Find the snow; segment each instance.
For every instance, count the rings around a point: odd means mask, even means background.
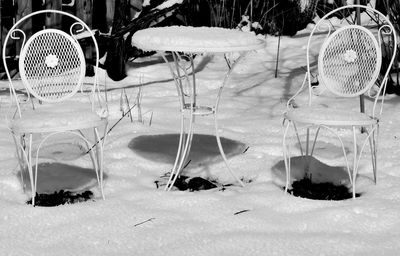
[[[174,5],[175,4],[180,4],[184,1],[182,0],[171,0],[164,2],[155,8],[160,10],[168,8]],[[143,6],[146,6],[144,3]]]
[[[286,107],[286,102],[300,86],[304,76],[305,50],[307,31],[303,31],[293,38],[281,37],[278,77],[274,78],[278,38],[267,36],[267,48],[249,53],[236,68],[224,91],[220,106],[220,132],[223,137],[243,143],[249,147],[245,153],[230,155],[229,162],[236,174],[249,182],[245,187],[233,186],[198,192],[164,191],[162,187],[157,189],[154,182],[171,169],[173,161],[150,157],[128,147],[134,138],[148,139],[157,136],[177,134],[179,130],[179,108],[175,87],[161,58],[152,56],[130,64],[129,77],[123,82],[133,103],[138,91],[137,86],[142,85],[142,110],[144,123],[131,122],[125,117],[111,132],[105,150],[106,177],[105,182],[105,201],[101,200],[99,190],[94,186],[95,201],[52,207],[34,207],[25,204],[29,193],[23,194],[13,140],[5,121],[0,124],[0,255],[397,255],[400,251],[398,240],[400,236],[400,161],[400,117],[397,113],[400,102],[400,97],[388,95],[381,121],[378,157],[378,183],[373,184],[371,161],[367,155],[362,157],[356,191],[362,195],[354,200],[336,201],[316,201],[286,195],[282,189],[285,179],[282,151],[282,115]],[[321,134],[316,150],[318,161],[313,162],[313,176],[334,182],[347,179],[345,171],[339,167],[343,162],[338,141],[330,134]],[[225,60],[220,56],[201,55],[194,60],[202,64],[197,73],[199,99],[212,102],[225,72]],[[203,153],[197,162],[188,166],[186,170],[188,175],[209,177],[225,184],[233,181],[218,153],[210,156]],[[61,141],[56,150],[65,150],[56,161],[84,168],[91,168],[90,159],[75,152],[75,146],[64,146],[71,142],[68,138]],[[213,118],[200,116],[196,121],[195,133],[212,136],[213,132]],[[119,117],[120,91],[115,83],[109,93],[110,107],[115,110],[111,124],[115,123]],[[0,94],[0,114],[3,119],[8,112],[9,96]],[[292,172],[295,177],[300,178],[303,170],[299,161],[294,158]],[[166,139],[155,151],[163,149],[175,151]],[[339,102],[343,106],[352,110],[359,102]],[[57,180],[40,172],[38,179]],[[100,82],[109,85],[110,79],[100,75]],[[333,101],[334,97],[325,97],[321,101]]]
[[[155,9],[161,9],[159,10],[163,9],[173,6],[175,4],[180,4],[184,1],[182,0],[168,0],[166,1],[165,1],[161,4],[156,7]],[[142,4],[143,7],[148,6],[152,3],[149,3],[152,1],[148,0],[144,0]]]
[[[58,104],[58,108],[56,109],[51,105],[38,105],[34,111],[30,108],[25,111],[22,118],[16,119],[12,124],[14,130],[22,133],[27,132],[54,131],[58,131],[60,127],[68,126],[71,127],[80,127],[84,128],[91,127],[92,123],[97,123],[100,125],[106,121],[101,119],[102,116],[101,113],[96,113],[92,111],[90,103],[74,102],[68,101],[70,102]]]
[[[265,42],[257,37],[252,33],[244,32],[238,30],[215,27],[199,27],[177,26],[171,26],[169,27],[153,27],[138,31],[132,36],[132,44],[140,49],[150,51],[154,50],[161,51],[171,51],[169,50],[188,52],[201,52],[205,51],[212,52],[229,52],[240,51],[249,49],[254,50],[259,49],[264,47]]]

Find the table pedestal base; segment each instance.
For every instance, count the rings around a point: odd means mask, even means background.
[[[170,191],[176,180],[186,165],[192,142],[194,126],[195,116],[199,116],[214,115],[214,120],[215,134],[219,150],[222,157],[228,170],[236,181],[242,186],[245,184],[238,178],[230,167],[222,146],[220,136],[218,130],[218,120],[217,116],[219,103],[223,88],[227,82],[232,71],[235,66],[245,53],[240,53],[237,57],[233,57],[228,54],[225,54],[225,59],[227,63],[228,70],[220,87],[217,94],[216,101],[214,106],[199,106],[196,102],[196,84],[195,69],[193,59],[193,54],[184,54],[177,52],[172,52],[173,62],[169,62],[164,52],[161,52],[162,56],[167,64],[168,64],[176,86],[180,103],[181,120],[179,141],[177,154],[170,176],[166,185],[165,190]]]

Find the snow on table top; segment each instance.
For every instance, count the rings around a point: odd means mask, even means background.
[[[224,52],[247,51],[260,49],[265,47],[265,41],[258,38],[253,34],[237,30],[214,27],[200,27],[178,26],[171,26],[169,27],[157,27],[149,28],[136,32],[132,38],[132,44],[140,49],[150,51],[170,51],[193,52]]]

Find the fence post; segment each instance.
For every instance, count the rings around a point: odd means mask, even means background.
[[[84,21],[88,26],[88,27],[92,29],[92,17],[93,5],[92,0],[76,0],[76,16]],[[86,59],[91,59],[93,54],[92,55],[92,50],[91,45],[90,47],[86,47],[85,51],[85,55]]]
[[[52,28],[57,28],[61,29],[62,25],[61,20],[61,16],[59,15],[46,15],[45,22],[45,26],[54,27]],[[45,9],[60,10],[62,10],[62,1],[60,0],[45,0]],[[21,0],[24,1],[26,0]]]
[[[92,15],[93,5],[92,0],[76,0],[76,16],[83,20],[91,29],[92,27]]]
[[[106,18],[107,28],[108,30],[113,27],[112,26],[114,18],[115,6],[115,1],[106,1]]]
[[[32,3],[31,1],[21,0],[17,0],[17,4],[18,8],[16,17],[16,21],[20,20],[23,17],[31,13],[32,11]],[[27,21],[23,26],[22,29],[27,33],[31,32],[32,28],[32,22],[28,20]]]
[[[21,0],[17,0],[16,2],[18,7],[16,17],[16,22],[25,16],[31,13],[32,11],[32,3],[31,1]],[[20,27],[26,34],[28,36],[32,34],[32,23],[31,19],[27,19],[25,23]],[[18,40],[16,42],[16,52],[18,55],[22,46],[22,41]]]

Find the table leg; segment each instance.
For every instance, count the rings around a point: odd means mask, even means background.
[[[194,74],[193,55],[182,55],[172,51],[172,56],[174,61],[173,64],[169,62],[164,52],[162,56],[167,64],[168,64],[176,86],[179,99],[181,116],[180,133],[177,154],[170,176],[165,188],[167,191],[171,190],[177,178],[185,166],[190,150],[193,137],[194,119],[194,109],[196,104],[195,79]],[[187,113],[186,113],[189,109],[189,122],[187,126],[185,122]],[[190,63],[189,66],[184,59],[185,57],[189,59]],[[190,76],[192,76],[192,83],[190,80]],[[186,103],[188,99],[190,103]]]
[[[196,115],[208,115],[213,114],[214,118],[215,134],[219,150],[222,157],[228,170],[237,182],[242,186],[244,186],[243,182],[236,176],[230,167],[223,149],[218,129],[218,108],[223,88],[227,82],[235,66],[243,56],[245,53],[241,53],[235,57],[231,57],[227,54],[224,55],[228,66],[228,70],[220,87],[217,96],[215,105],[212,107],[197,106],[196,101],[196,84],[195,69],[192,54],[181,54],[176,52],[172,52],[173,62],[168,61],[166,54],[161,52],[163,58],[168,65],[176,86],[180,104],[181,118],[180,136],[176,158],[168,181],[164,190],[170,191],[173,186],[177,178],[187,163],[186,162],[189,154],[193,136],[194,123]],[[189,119],[189,125],[185,124],[185,119]]]
[[[219,104],[223,89],[229,79],[230,76],[233,70],[236,65],[240,60],[240,59],[244,57],[245,53],[240,53],[238,57],[236,58],[230,58],[228,53],[224,55],[228,67],[228,71],[225,76],[223,82],[220,87],[219,89],[214,108],[214,119],[215,133],[218,146],[221,155],[225,163],[226,167],[232,176],[240,185],[244,187],[244,183],[238,178],[230,167],[228,163],[228,161],[223,149],[218,129],[218,112]]]

